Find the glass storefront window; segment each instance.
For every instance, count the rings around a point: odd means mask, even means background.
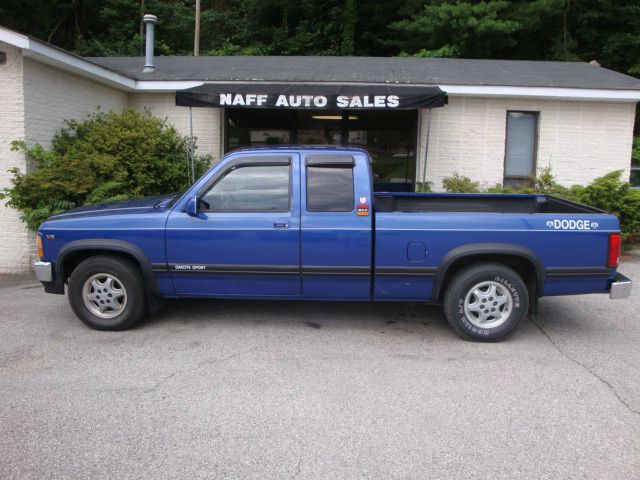
[[[324,110],[319,112],[311,110],[300,110],[297,116],[297,139],[296,143],[303,145],[342,145],[342,116],[340,112]]]
[[[288,110],[254,109],[235,109],[227,112],[226,145],[225,151],[230,151],[240,147],[286,144],[294,143],[291,137],[291,127],[296,111]]]
[[[377,190],[402,191],[412,191],[415,175],[417,128],[417,110],[386,111],[365,110],[367,111],[352,112],[348,125],[348,145],[363,145],[369,152],[373,158],[374,183]]]
[[[349,111],[320,110],[237,109],[227,109],[226,152],[239,147],[266,145],[289,144],[314,145],[340,145],[361,146],[367,149],[373,158],[374,185],[377,190],[400,191],[412,191],[415,175],[418,110],[379,111],[373,110]]]

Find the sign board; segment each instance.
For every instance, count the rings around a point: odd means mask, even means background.
[[[371,110],[431,108],[443,106],[447,103],[447,94],[437,87],[423,86],[379,85],[286,84],[225,84],[209,83],[193,88],[176,92],[176,105],[195,107],[242,108],[311,109],[350,110],[367,109]]]

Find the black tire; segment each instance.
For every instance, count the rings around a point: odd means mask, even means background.
[[[502,340],[514,331],[528,311],[529,295],[526,284],[514,270],[502,264],[496,263],[483,263],[469,266],[457,272],[448,285],[443,300],[443,305],[446,318],[458,335],[467,340],[491,342]]]
[[[137,265],[128,259],[114,255],[98,255],[89,258],[80,263],[73,271],[69,279],[68,288],[68,296],[69,302],[74,312],[82,322],[93,329],[115,331],[129,329],[141,320],[146,312],[146,300],[144,283]]]

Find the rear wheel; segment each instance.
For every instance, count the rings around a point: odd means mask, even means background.
[[[459,271],[452,279],[445,293],[443,305],[447,319],[457,333],[465,339],[480,341],[498,341],[511,334],[527,313],[529,299],[527,286],[519,275],[512,269],[502,264],[486,263],[473,265]]]
[[[90,327],[99,330],[125,330],[136,324],[143,316],[145,312],[145,293],[143,280],[136,265],[129,260],[121,257],[109,255],[100,255],[86,259],[76,267],[69,280],[68,296],[71,307],[80,320]]]

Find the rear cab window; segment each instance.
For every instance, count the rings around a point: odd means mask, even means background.
[[[306,174],[306,196],[307,212],[352,212],[354,208],[354,167],[355,163],[353,157],[349,155],[308,155],[305,160]]]

